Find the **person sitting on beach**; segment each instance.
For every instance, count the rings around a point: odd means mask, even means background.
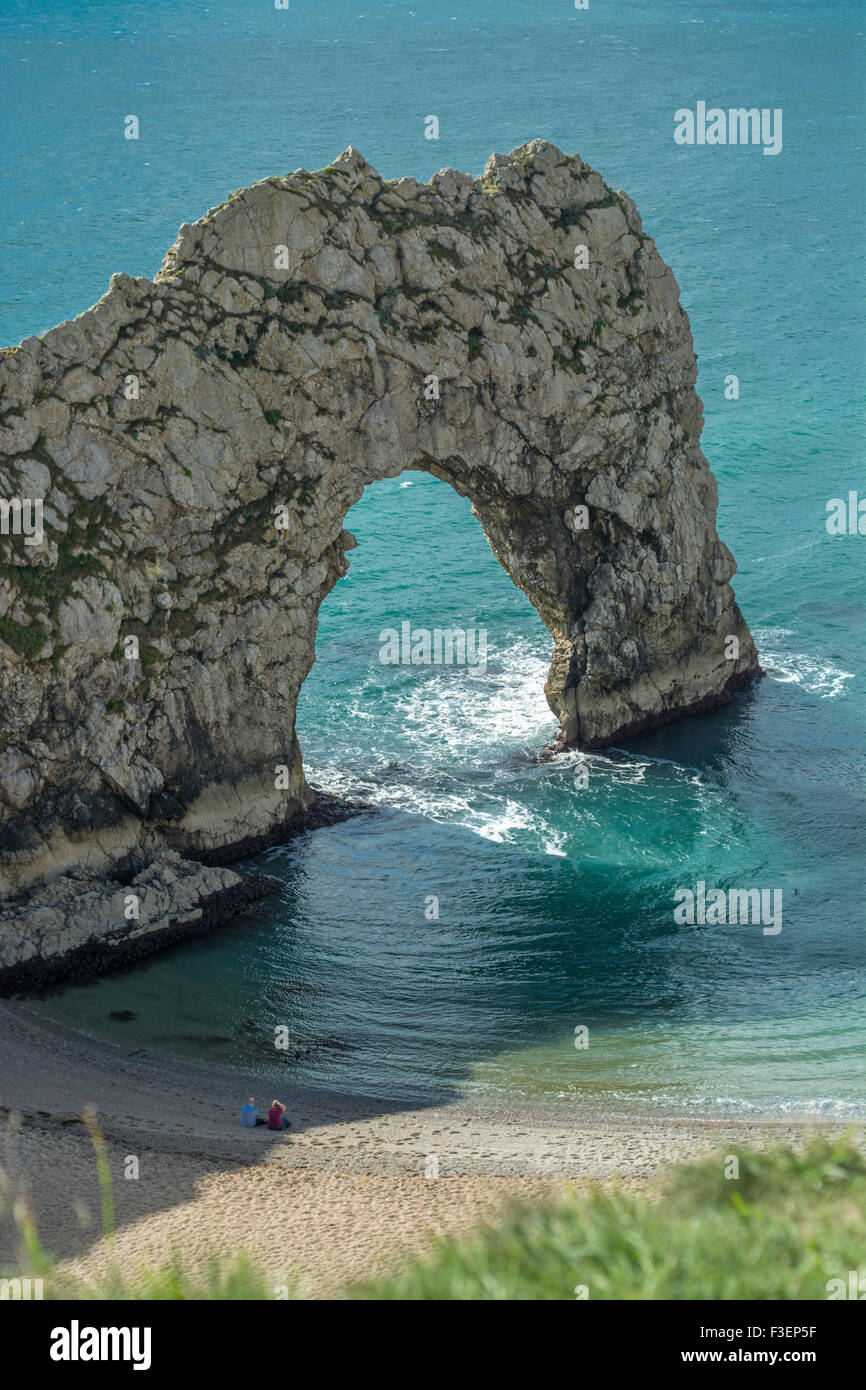
[[[277,1100],[274,1100],[271,1107],[268,1112],[268,1128],[275,1130],[285,1129],[289,1127],[289,1122],[285,1106]]]
[[[241,1124],[245,1127],[254,1127],[265,1123],[264,1119],[260,1118],[255,1103],[254,1098],[250,1097],[248,1101],[242,1106],[241,1115]]]

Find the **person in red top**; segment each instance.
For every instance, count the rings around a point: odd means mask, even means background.
[[[285,1106],[277,1100],[274,1100],[268,1112],[268,1127],[273,1130],[278,1130],[288,1128],[289,1122]]]

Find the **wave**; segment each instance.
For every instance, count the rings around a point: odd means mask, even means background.
[[[761,661],[769,677],[783,684],[797,684],[807,693],[816,694],[823,699],[831,699],[847,693],[845,682],[854,678],[855,673],[845,671],[830,660],[808,653],[791,651],[785,639],[795,636],[790,629],[778,627],[755,629],[754,634]]]
[[[493,751],[551,742],[558,726],[543,694],[550,658],[525,640],[516,640],[499,654],[494,652],[485,672],[463,668],[432,668],[430,674],[396,705],[408,732],[434,729],[436,740],[456,762],[488,755]]]
[[[517,789],[535,769],[537,752],[552,743],[558,725],[543,695],[550,654],[526,639],[517,639],[501,650],[491,653],[486,671],[461,667],[412,668],[411,677],[382,692],[379,672],[352,697],[348,714],[364,723],[364,744],[341,754],[339,763],[322,762],[312,749],[307,755],[309,774],[339,795],[364,797],[375,804],[464,827],[496,843],[531,843],[549,854],[565,856],[565,835],[509,788]],[[394,758],[395,743],[408,750],[408,756]]]
[[[770,1098],[755,1100],[729,1096],[688,1096],[659,1093],[636,1102],[632,1095],[610,1092],[612,1098],[625,1100],[632,1104],[640,1104],[698,1115],[763,1116],[796,1120],[820,1119],[855,1120],[866,1118],[866,1102],[829,1097],[789,1100]]]
[[[669,859],[671,844],[652,850],[651,821],[688,810],[690,824],[720,843],[732,832],[727,792],[695,767],[674,760],[615,748],[589,752],[551,749],[557,726],[543,693],[550,652],[545,638],[515,638],[491,655],[486,671],[461,668],[395,668],[389,682],[383,684],[381,670],[369,670],[347,698],[349,719],[322,731],[326,738],[303,750],[310,780],[341,796],[362,798],[378,806],[467,829],[488,841],[559,858],[590,856],[595,862],[630,858],[646,869]],[[632,833],[624,815],[648,831]]]

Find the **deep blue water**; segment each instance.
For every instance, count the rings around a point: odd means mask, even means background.
[[[668,727],[601,754],[536,760],[555,729],[542,693],[551,643],[537,616],[495,561],[464,500],[425,474],[411,474],[370,487],[347,521],[361,543],[321,615],[317,662],[302,693],[298,727],[309,775],[318,785],[377,802],[382,813],[316,833],[256,862],[285,884],[280,902],[126,976],[70,990],[30,1007],[133,1048],[249,1065],[386,1096],[556,1096],[616,1105],[864,1113],[864,537],[826,534],[826,501],[866,487],[864,473],[863,12],[851,3],[631,3],[452,0],[410,4],[297,0],[283,13],[261,0],[6,3],[0,22],[4,77],[0,341],[13,342],[83,310],[103,292],[113,270],[152,275],[179,228],[243,184],[297,167],[320,168],[351,142],[386,176],[428,176],[446,164],[479,173],[488,155],[539,135],[580,154],[632,197],[679,282],[694,332],[706,418],[703,446],[720,484],[719,530],[740,563],[734,587],[770,676],[723,711]],[[674,145],[673,111],[697,103],[783,108],[783,152]],[[488,671],[380,665],[378,634],[408,618],[416,626],[486,626],[490,650]],[[782,889],[783,931],[770,937],[757,926],[678,926],[673,891],[702,879],[710,886]],[[288,1027],[292,1061],[273,1049],[275,1026]],[[123,140],[123,117],[140,117],[140,141]],[[425,115],[440,116],[440,141],[424,140]],[[739,375],[740,400],[723,399],[726,374]],[[573,1048],[577,1026],[589,1027],[589,1050]]]

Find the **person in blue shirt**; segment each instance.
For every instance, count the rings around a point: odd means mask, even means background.
[[[245,1127],[254,1127],[265,1123],[264,1118],[259,1118],[253,1096],[242,1106],[241,1115],[241,1124]]]

